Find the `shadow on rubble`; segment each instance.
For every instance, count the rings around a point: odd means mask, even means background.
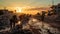
[[[31,34],[33,33],[29,30],[24,30],[22,29],[18,26],[16,27],[13,29],[12,28],[11,34]]]
[[[29,30],[25,30],[21,29],[19,25],[18,24],[15,28],[11,29],[9,30],[11,31],[1,32],[0,33],[1,34],[31,34],[33,33]]]

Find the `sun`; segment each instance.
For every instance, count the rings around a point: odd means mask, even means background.
[[[15,7],[16,9],[16,13],[21,13],[22,12],[22,8],[20,7]]]

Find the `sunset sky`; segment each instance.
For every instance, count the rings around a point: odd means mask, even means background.
[[[52,4],[52,0],[0,0],[0,7],[5,7],[3,6],[9,7],[18,6],[23,7],[27,6],[36,7],[46,7],[51,5]],[[58,4],[60,1],[60,0],[54,0],[54,4]]]
[[[52,5],[52,0],[0,0],[0,9],[6,7],[9,9],[13,9],[13,7],[28,7],[26,8],[35,7],[48,7]],[[53,0],[55,5],[59,3],[60,3],[60,0]],[[29,13],[29,12],[28,11],[28,13]]]

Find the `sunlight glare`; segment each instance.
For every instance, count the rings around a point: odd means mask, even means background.
[[[21,13],[22,12],[22,8],[20,7],[16,7],[16,11],[17,13]]]

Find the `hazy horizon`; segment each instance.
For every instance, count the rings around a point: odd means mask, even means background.
[[[40,12],[41,10],[48,10],[49,8],[46,8],[52,5],[52,1],[54,1],[54,3],[53,3],[55,5],[57,4],[60,3],[60,0],[0,0],[0,9],[3,9],[5,6],[7,9],[10,9],[10,10],[17,10],[17,12],[19,11],[19,12],[21,12],[21,13],[29,13],[30,14],[30,13],[33,14],[34,13]],[[22,11],[22,9],[29,9],[28,11]],[[46,7],[45,9],[44,8],[40,8],[40,7]],[[40,9],[42,9],[40,10]],[[30,10],[31,9],[31,10]]]
[[[15,6],[22,7],[28,7],[26,6],[33,7],[47,7],[52,5],[52,0],[4,0],[0,0],[0,8],[5,7],[17,7]],[[58,4],[59,2],[60,4],[60,0],[53,0],[54,1],[54,5]]]

